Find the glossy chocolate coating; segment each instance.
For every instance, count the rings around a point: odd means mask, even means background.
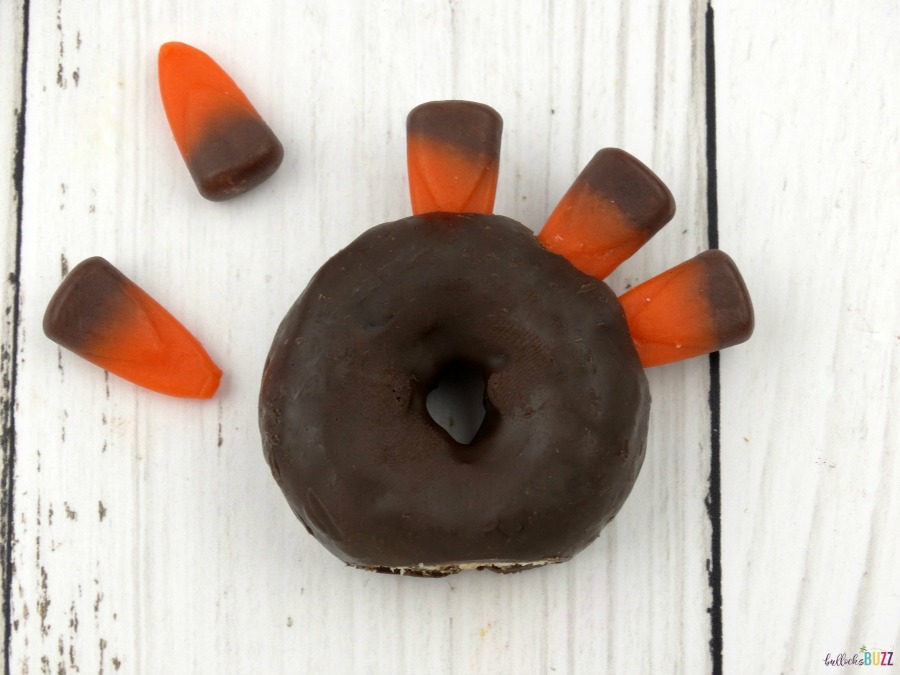
[[[324,265],[285,317],[275,337],[263,375],[259,412],[265,458],[295,513],[317,539],[346,563],[372,569],[432,575],[457,571],[459,565],[565,561],[592,541],[619,510],[633,486],[644,457],[649,406],[648,386],[616,297],[605,284],[580,272],[562,258],[545,250],[525,226],[502,216],[432,213],[374,227]],[[461,361],[480,369],[485,379],[486,418],[471,445],[460,445],[429,417],[424,402],[445,367]]]
[[[210,125],[185,159],[190,172],[201,194],[210,201],[224,201],[244,193],[268,179],[279,167],[283,158],[283,146],[266,123],[257,117],[237,115],[226,115]]]

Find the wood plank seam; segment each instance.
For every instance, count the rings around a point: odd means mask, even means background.
[[[14,266],[9,278],[11,302],[5,309],[6,315],[10,317],[10,346],[3,345],[2,366],[2,436],[0,440],[2,447],[3,468],[0,477],[0,507],[2,511],[2,533],[3,623],[3,672],[8,675],[10,670],[12,562],[12,553],[14,522],[13,516],[14,502],[13,498],[16,445],[15,421],[16,415],[16,387],[19,344],[21,250],[23,215],[23,190],[26,123],[26,92],[28,57],[29,17],[29,0],[23,0],[21,18],[22,44],[19,74],[19,92],[13,165],[13,193],[15,204]]]
[[[710,639],[709,643],[713,675],[723,675],[723,628],[721,546],[721,458],[720,427],[721,409],[720,364],[718,351],[709,355],[710,458],[709,487],[706,506],[711,528],[711,545],[710,558],[707,565],[708,580],[711,592],[710,619]],[[708,241],[711,249],[718,248],[717,157],[716,134],[715,46],[714,25],[714,12],[711,0],[708,0],[705,17],[705,62],[706,118],[707,136],[706,140]]]

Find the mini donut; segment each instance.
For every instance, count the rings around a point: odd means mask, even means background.
[[[292,510],[314,537],[346,564],[373,571],[438,577],[470,568],[509,572],[565,561],[589,544],[620,509],[636,481],[645,453],[650,397],[643,369],[704,354],[745,341],[753,331],[753,311],[747,289],[733,261],[719,250],[701,253],[616,297],[602,280],[650,239],[675,214],[674,198],[660,179],[636,158],[617,148],[601,149],[588,163],[537,234],[509,218],[493,215],[502,120],[489,106],[465,101],[438,101],[417,106],[407,118],[407,158],[413,217],[373,227],[324,264],[287,314],[276,333],[263,374],[258,413],[265,457]],[[484,417],[469,442],[431,418],[430,395],[461,372],[481,381]]]
[[[493,215],[429,213],[373,227],[328,261],[317,273],[279,326],[265,367],[260,398],[260,419],[265,457],[292,510],[316,539],[347,564],[372,570],[438,576],[470,567],[509,571],[567,560],[591,542],[621,507],[632,488],[644,458],[650,400],[647,382],[618,301],[608,286],[540,245],[530,230],[508,218]],[[463,363],[483,376],[485,417],[472,443],[459,444],[428,413],[425,400],[447,367]]]

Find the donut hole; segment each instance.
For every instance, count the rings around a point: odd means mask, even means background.
[[[486,415],[485,394],[486,381],[481,369],[470,363],[463,361],[452,361],[440,369],[426,398],[426,408],[431,419],[446,432],[459,444],[468,445],[473,441],[482,426]]]

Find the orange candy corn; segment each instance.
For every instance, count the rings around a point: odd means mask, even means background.
[[[179,397],[210,398],[218,388],[222,372],[212,361],[200,343],[170,314],[152,298],[103,258],[95,257],[81,262],[66,277],[52,298],[44,316],[43,329],[48,338],[89,361],[131,382],[161,393]]]
[[[622,295],[619,300],[624,310],[629,328],[643,366],[648,367],[681,360],[718,350],[746,341],[753,332],[754,322],[753,308],[745,284],[731,257],[716,249],[705,252],[641,284]]]
[[[167,117],[178,147],[201,194],[212,201],[223,201],[242,194],[269,178],[280,166],[283,156],[283,146],[235,83],[219,65],[203,52],[183,43],[169,42],[160,47],[158,62],[160,92]]]
[[[638,160],[621,149],[609,148],[599,151],[581,173],[551,215],[538,237],[545,248],[564,257],[582,272],[603,279],[635,252],[673,217],[675,210],[674,200],[669,190],[653,172]]]
[[[439,101],[422,104],[411,111],[407,119],[408,167],[411,200],[414,214],[437,212],[492,214],[498,178],[502,123],[502,119],[496,111],[486,105],[465,101]]]

